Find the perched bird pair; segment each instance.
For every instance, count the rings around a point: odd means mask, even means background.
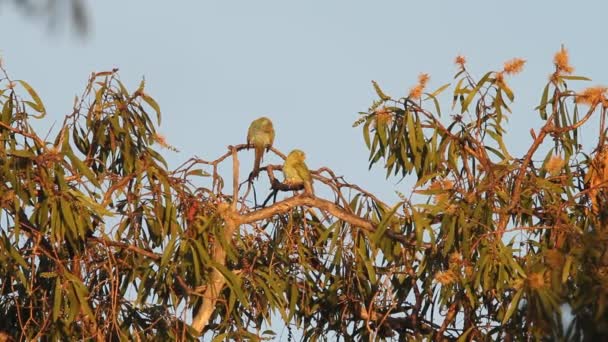
[[[273,144],[275,136],[275,132],[273,126],[272,121],[266,117],[260,117],[252,122],[248,130],[247,139],[247,143],[254,148],[255,152],[254,166],[252,176],[257,177],[259,173],[260,165],[265,148],[268,151]],[[312,178],[309,170],[304,161],[306,157],[303,151],[295,149],[291,151],[284,162],[283,169],[286,184],[290,185],[301,184],[303,183],[306,194],[315,194],[312,185]]]

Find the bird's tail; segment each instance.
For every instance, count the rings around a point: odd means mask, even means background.
[[[253,173],[253,177],[257,178],[259,173],[260,165],[264,151],[264,147],[263,145],[261,146],[255,146],[255,155]]]

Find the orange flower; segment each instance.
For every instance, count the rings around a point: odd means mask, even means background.
[[[554,62],[556,66],[557,70],[557,73],[562,72],[566,74],[571,74],[574,70],[574,69],[569,63],[569,58],[568,51],[562,46],[560,50],[554,56]]]
[[[504,71],[500,71],[502,72],[497,72],[495,76],[495,82],[498,84],[503,86],[507,84],[505,83],[504,78]]]
[[[428,74],[423,73],[419,75],[418,79],[418,83],[415,87],[411,88],[409,93],[409,97],[413,99],[419,99],[421,96],[423,92],[430,77]]]
[[[419,99],[421,96],[424,89],[425,88],[420,85],[418,85],[410,89],[409,96],[410,98],[415,99]]]
[[[419,84],[424,87],[425,87],[427,83],[430,78],[429,74],[423,73],[421,74],[420,74],[418,78],[419,80]]]
[[[460,252],[456,251],[452,253],[451,253],[449,257],[449,263],[452,265],[458,265],[462,263],[463,259],[462,255]]]
[[[577,103],[584,104],[591,106],[593,106],[601,102],[603,103],[606,99],[606,93],[608,89],[607,87],[599,86],[587,88],[581,93],[577,94],[576,101]]]
[[[460,55],[458,55],[455,59],[455,64],[459,65],[462,68],[464,68],[466,62],[466,58],[464,56]]]
[[[169,144],[164,136],[158,133],[155,133],[153,137],[154,141],[159,145],[162,147],[170,150],[176,152],[178,151],[175,147]]]
[[[389,111],[384,107],[380,108],[375,111],[376,119],[376,123],[379,125],[383,125],[391,122],[392,120],[391,112]]]
[[[436,273],[434,277],[435,280],[443,285],[448,285],[456,281],[458,279],[452,270],[447,270],[449,271],[441,271]]]
[[[163,135],[156,133],[154,137],[154,139],[160,146],[165,147],[169,145],[167,142],[166,138]]]
[[[528,276],[527,281],[529,286],[533,289],[539,289],[545,286],[544,274],[540,273],[533,273]]]
[[[519,58],[514,58],[504,63],[504,67],[503,71],[507,74],[512,75],[516,74],[522,71],[525,63],[526,63],[526,60]]]

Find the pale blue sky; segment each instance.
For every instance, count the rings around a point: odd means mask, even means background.
[[[456,69],[452,61],[457,54],[466,55],[471,70],[478,75],[490,69],[500,69],[504,61],[513,57],[528,59],[524,73],[508,81],[517,94],[506,141],[518,152],[530,142],[529,128],[538,122],[533,111],[552,66],[552,56],[562,43],[568,48],[577,74],[591,76],[596,84],[607,84],[605,18],[608,4],[604,1],[299,1],[181,1],[170,4],[165,1],[108,0],[87,2],[92,20],[90,34],[83,39],[69,32],[67,23],[50,32],[42,20],[21,16],[5,1],[0,9],[0,52],[12,77],[28,80],[38,91],[50,111],[44,122],[46,128],[70,112],[74,95],[80,94],[90,73],[119,67],[122,80],[134,90],[143,75],[147,81],[147,92],[159,101],[164,117],[160,131],[181,153],[165,152],[173,167],[194,155],[209,159],[223,152],[228,144],[244,143],[248,123],[259,115],[268,115],[274,120],[277,136],[275,145],[283,151],[299,148],[307,152],[309,166],[314,169],[325,166],[390,200],[394,198],[393,189],[407,192],[410,188],[393,180],[385,181],[382,169],[367,171],[367,152],[359,129],[350,126],[375,98],[370,81],[377,80],[392,95],[405,95],[421,71],[431,74],[430,89],[451,81]],[[449,113],[450,94],[445,93],[445,114]]]

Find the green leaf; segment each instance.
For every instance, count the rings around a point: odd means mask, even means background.
[[[469,335],[472,331],[474,327],[475,326],[471,326],[458,338],[457,342],[464,342],[469,341],[468,337]]]
[[[502,324],[504,325],[509,319],[517,308],[520,300],[524,292],[524,288],[522,287],[517,291],[509,305],[504,317],[503,316]]]
[[[502,138],[502,135],[495,132],[490,129],[489,128],[486,132],[497,142],[503,155],[508,159],[513,159],[513,158],[509,153],[505,144]]]
[[[157,115],[157,119],[159,126],[161,122],[161,113],[160,108],[158,104],[153,98],[149,96],[144,93],[141,93],[141,96],[144,101],[154,109]]]
[[[62,312],[61,308],[62,302],[62,288],[61,279],[57,277],[55,284],[54,293],[53,305],[52,316],[52,320],[56,322]]]
[[[68,286],[67,289],[67,293],[69,305],[69,311],[70,309],[68,316],[66,320],[67,322],[72,323],[77,315],[79,314],[80,310],[80,304],[77,295],[73,286]]]
[[[174,252],[177,236],[178,235],[172,235],[167,245],[161,258],[161,262],[160,267],[165,267],[166,266],[173,255],[173,250]]]
[[[72,189],[67,190],[71,195],[76,197],[90,209],[94,211],[96,215],[102,216],[106,216],[113,217],[115,214],[104,207],[100,204],[96,202],[90,197],[85,195],[79,191]]]
[[[478,93],[481,88],[485,83],[493,72],[487,72],[477,84],[474,89],[470,91],[462,104],[462,110],[461,108],[462,113],[466,112],[468,109],[468,107],[473,99]]]
[[[411,215],[412,213],[412,218],[416,232],[416,242],[419,247],[422,244],[423,240],[423,235],[425,226],[423,223],[423,218],[419,214],[417,210],[412,210]]]
[[[587,81],[591,81],[591,79],[583,76],[567,75],[561,75],[560,74],[559,79],[564,80],[576,80]]]
[[[388,137],[387,128],[385,123],[380,123],[376,120],[376,131],[381,143],[381,149],[385,149],[387,147],[388,143]]]
[[[7,154],[23,158],[33,159],[35,156],[35,154],[30,150],[9,150],[8,149]]]
[[[484,146],[486,150],[487,150],[491,152],[497,156],[502,160],[503,159],[505,159],[504,155],[499,151],[496,149],[489,146]]]
[[[189,239],[190,243],[196,248],[198,254],[201,259],[202,264],[209,263],[210,263],[210,257],[206,250],[201,243],[201,242],[195,239]]]
[[[414,121],[413,114],[407,111],[406,116],[407,132],[407,136],[409,144],[409,149],[414,152],[417,148],[416,133],[416,129]]]
[[[18,80],[17,82],[19,82],[26,90],[34,101],[34,103],[29,103],[30,106],[41,114],[38,116],[33,115],[33,117],[37,118],[39,119],[44,117],[46,113],[46,111],[43,103],[38,95],[32,87],[26,82],[22,80]]]
[[[364,140],[366,145],[368,149],[371,149],[371,144],[370,140],[369,127],[372,122],[371,115],[365,122],[363,129]]]
[[[194,170],[190,170],[185,174],[188,176],[194,176],[207,177],[211,176],[211,174],[201,169],[192,169]]]
[[[64,221],[69,229],[77,233],[77,227],[70,204],[67,199],[61,199],[59,202],[62,216]]]
[[[540,104],[535,108],[535,110],[539,110],[541,118],[541,119],[546,120],[547,118],[547,113],[546,108],[548,101],[548,95],[549,87],[551,83],[547,83],[545,87],[544,88],[541,98]]]
[[[387,212],[386,211],[383,215],[382,220],[378,225],[372,237],[372,241],[376,243],[378,243],[383,236],[391,220],[394,219],[394,215],[397,210],[401,207],[402,203],[400,202],[395,205]]]
[[[372,83],[375,90],[377,94],[383,101],[390,100],[391,98],[391,97],[385,94],[377,83],[377,82],[372,80]]]
[[[289,283],[291,283],[290,290],[289,310],[289,314],[286,321],[290,322],[296,312],[295,308],[297,303],[299,291],[298,287],[297,282],[293,281]]]
[[[68,156],[73,165],[79,173],[83,175],[96,187],[100,187],[100,184],[92,170],[83,162],[77,157],[76,157],[71,148],[63,149],[63,153]]]
[[[40,275],[40,277],[50,279],[48,278],[53,278],[57,277],[57,273],[55,272],[41,272]]]
[[[194,270],[194,280],[196,285],[200,284],[201,276],[201,271],[200,269],[202,257],[198,254],[196,247],[189,243],[189,247],[191,251],[192,257],[192,262]]]
[[[434,97],[435,97],[449,87],[451,83],[446,83],[430,94],[428,95]]]
[[[94,316],[91,308],[89,305],[87,298],[89,297],[89,293],[88,291],[80,281],[76,282],[72,282],[72,286],[73,286],[79,302],[80,303],[80,307],[84,313],[86,315],[90,318],[94,318],[96,316]]]
[[[13,111],[14,107],[13,103],[12,98],[10,98],[3,104],[2,113],[0,116],[0,121],[7,124],[10,124],[13,116]],[[0,127],[0,131],[4,128]]]
[[[453,95],[454,93],[454,98],[457,98],[457,94],[458,95],[468,94],[469,90],[468,91],[466,87],[462,87],[462,85],[466,79],[467,78],[461,78],[457,83],[454,90]]]
[[[508,98],[511,102],[514,100],[514,96],[513,92],[508,85],[500,83],[498,84],[501,90],[504,91]]]
[[[18,250],[11,246],[9,246],[10,252],[9,252],[14,261],[22,267],[24,268],[28,268],[28,265],[25,260],[21,255],[21,254]]]
[[[444,256],[448,254],[452,248],[454,242],[456,230],[456,219],[451,215],[445,215],[442,224],[442,229],[447,236],[445,240],[444,247],[442,252]]]
[[[436,97],[431,94],[425,94],[429,96],[424,100],[431,99],[432,99],[435,107],[435,109],[439,117],[441,117],[441,107],[439,102]]]
[[[219,271],[223,275],[226,280],[226,283],[231,290],[235,293],[242,305],[248,306],[249,301],[245,295],[241,287],[241,281],[239,277],[238,277],[231,271],[225,266],[218,263],[212,260],[211,261],[211,265]]]

